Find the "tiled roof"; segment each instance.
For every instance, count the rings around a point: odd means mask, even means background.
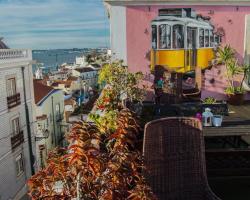
[[[92,68],[90,67],[85,67],[81,68],[76,68],[75,70],[81,73],[87,72],[96,71]]]
[[[68,71],[57,71],[59,72],[55,72],[54,75],[67,74],[68,74]]]
[[[70,81],[77,81],[78,79],[78,77],[72,76],[70,76],[70,78],[69,76],[67,80]]]
[[[47,81],[49,81],[49,78],[45,76],[45,77],[42,78],[44,79],[35,79],[35,81],[47,86]]]
[[[47,86],[36,80],[33,80],[34,87],[34,91],[35,103],[37,104],[45,97],[53,91],[54,89],[53,87]]]
[[[60,82],[54,82],[50,85],[53,87],[58,87],[59,83]]]
[[[72,81],[70,80],[65,81],[61,80],[55,80],[57,81],[53,82],[51,86],[54,87],[58,87],[59,84],[64,84],[66,88],[69,88],[71,85]]]
[[[94,63],[90,65],[93,66],[95,68],[101,68],[101,65],[97,64],[98,63]]]

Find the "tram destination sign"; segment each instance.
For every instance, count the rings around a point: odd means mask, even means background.
[[[167,9],[160,9],[159,12],[159,16],[168,16],[183,17],[194,17],[193,14],[192,10],[193,11],[191,8],[169,8]]]

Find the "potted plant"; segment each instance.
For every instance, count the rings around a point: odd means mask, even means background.
[[[227,45],[223,48],[219,48],[218,51],[218,63],[223,64],[225,65],[226,69],[226,75],[228,83],[228,87],[224,90],[227,95],[229,104],[235,105],[239,105],[243,104],[245,91],[243,87],[243,83],[247,75],[250,71],[250,65],[240,65],[235,57],[235,50],[228,45]],[[241,81],[237,85],[236,79],[240,74],[242,77]]]
[[[226,102],[224,101],[218,101],[214,98],[212,97],[208,97],[202,100],[201,108],[201,112],[204,112],[206,107],[211,109],[213,114],[216,115],[221,115],[223,116],[228,115],[228,106]]]
[[[214,104],[218,101],[214,98],[212,97],[208,97],[202,100],[203,105],[204,104]]]
[[[244,97],[245,91],[243,88],[239,87],[233,87],[231,86],[226,88],[225,93],[227,94],[228,98],[228,103],[232,105],[242,105],[244,101]]]
[[[223,102],[216,102],[218,101],[214,98],[212,97],[208,97],[203,100],[202,101],[202,110],[205,110],[206,108],[210,108],[213,114],[212,118],[212,122],[213,126],[217,126],[215,127],[221,126],[223,119],[223,115],[227,115],[228,113],[228,109],[227,104],[226,104]]]

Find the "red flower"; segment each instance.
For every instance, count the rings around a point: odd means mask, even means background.
[[[103,105],[99,105],[98,104],[97,109],[102,110],[106,109],[105,108],[105,106]]]

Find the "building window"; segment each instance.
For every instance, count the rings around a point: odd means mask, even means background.
[[[155,49],[157,48],[157,26],[156,25],[152,25],[152,48]]]
[[[37,123],[38,130],[42,130],[42,124],[41,123]]]
[[[39,149],[40,161],[40,167],[43,169],[45,166],[46,150],[45,145],[39,145]]]
[[[20,130],[20,121],[18,116],[17,118],[13,119],[11,125],[12,123],[12,131],[13,135],[15,135],[19,134]]]
[[[46,121],[46,126],[48,129],[49,125],[49,118],[47,116]]]
[[[182,25],[174,25],[173,28],[173,48],[175,49],[184,48],[184,29]]]
[[[217,45],[218,46],[221,42],[221,36],[217,35],[215,35],[214,38],[215,45]]]
[[[8,78],[7,81],[7,96],[9,97],[15,95],[17,93],[16,90],[16,80],[13,76],[12,78]]]
[[[24,165],[23,158],[22,154],[19,154],[16,158],[15,163],[16,161],[16,168],[17,176],[20,176],[24,171]]]
[[[212,30],[209,31],[210,41],[210,47],[213,47],[214,45],[214,36]]]
[[[199,45],[200,47],[204,47],[204,29],[200,29],[199,32]]]
[[[170,49],[171,47],[171,27],[168,25],[163,25],[165,24],[159,26],[160,47],[160,49]]]
[[[58,104],[60,103],[56,104],[55,109],[56,120],[60,120],[61,116],[60,115],[61,110],[60,112],[60,104]]]
[[[55,108],[56,112],[60,112],[60,104],[58,104],[60,103],[56,104]]]
[[[205,47],[209,47],[209,30],[205,30]]]

